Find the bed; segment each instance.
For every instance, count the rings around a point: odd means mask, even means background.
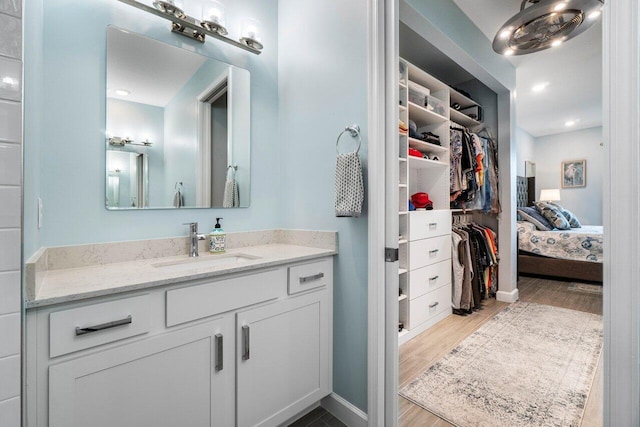
[[[580,281],[602,282],[602,273],[603,269],[602,258],[603,231],[601,226],[589,226],[568,230],[540,231],[531,223],[519,220],[517,229],[518,235],[518,274],[528,274]],[[529,205],[528,184],[525,178],[518,176],[518,207]]]

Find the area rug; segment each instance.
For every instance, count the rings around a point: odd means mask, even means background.
[[[457,347],[399,391],[402,396],[440,417],[460,427],[475,426],[536,426],[579,426],[595,372],[602,346],[602,316],[566,309],[532,303],[518,302],[507,307],[466,339]]]
[[[603,285],[595,285],[573,282],[566,288],[570,291],[589,294],[602,295],[603,293]]]

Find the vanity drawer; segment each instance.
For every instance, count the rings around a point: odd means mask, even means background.
[[[441,262],[414,270],[409,273],[409,278],[410,282],[409,289],[409,298],[412,299],[419,297],[446,284],[451,284],[451,273],[452,267],[450,259]]]
[[[437,237],[415,241],[411,241],[409,244],[409,250],[410,266],[411,270],[434,264],[451,258],[451,239],[450,235],[446,235]]]
[[[410,228],[410,239],[411,241],[423,239],[450,234],[451,232],[451,214],[449,210],[432,210],[430,211],[412,211],[409,216]]]
[[[409,302],[410,306],[410,311],[409,315],[410,319],[410,328],[414,328],[427,321],[433,317],[441,313],[451,307],[451,285],[445,285]]]
[[[122,299],[55,312],[50,314],[50,357],[55,357],[77,351],[101,345],[148,332],[151,324],[149,306],[149,294]]]
[[[332,282],[333,274],[333,259],[325,259],[325,260],[289,267],[288,282],[288,293],[293,294],[324,286]]]
[[[166,296],[167,307],[166,320],[167,327],[215,315],[277,298],[283,293],[286,279],[286,270],[285,268],[274,270],[198,285],[167,291]]]

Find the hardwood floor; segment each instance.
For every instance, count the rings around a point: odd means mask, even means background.
[[[399,380],[401,388],[454,348],[461,342],[509,304],[490,299],[484,303],[483,309],[465,317],[453,315],[439,323],[424,333],[400,347],[399,354]],[[518,283],[520,300],[555,306],[597,314],[602,314],[602,294],[570,290],[570,282],[557,281],[535,278],[521,277]],[[444,427],[453,425],[399,396],[399,426],[425,426]],[[583,418],[582,427],[602,427],[602,360],[600,360]]]

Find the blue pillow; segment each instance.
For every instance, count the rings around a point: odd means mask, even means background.
[[[557,207],[560,212],[565,216],[569,223],[572,229],[573,228],[581,228],[581,223],[573,213],[567,210],[562,206],[554,202],[550,202],[553,206]]]
[[[535,204],[536,208],[540,214],[546,218],[554,227],[560,230],[568,230],[572,227],[567,219],[556,206],[543,202],[536,202]]]
[[[526,221],[531,223],[535,225],[538,230],[543,231],[550,231],[554,229],[553,225],[533,207],[524,207],[516,209],[518,214]]]

